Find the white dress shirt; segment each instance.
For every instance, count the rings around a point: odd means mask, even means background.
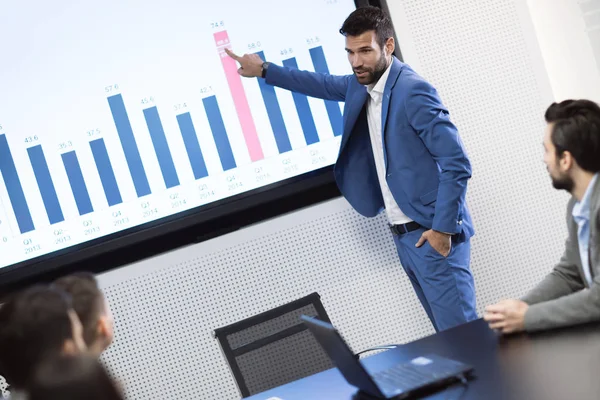
[[[591,272],[591,267],[589,257],[589,248],[590,228],[589,224],[590,216],[590,205],[593,188],[597,179],[600,174],[596,173],[590,182],[582,199],[573,206],[572,215],[578,226],[578,243],[584,275],[589,287],[593,282]]]
[[[389,75],[392,63],[391,63],[379,80],[375,84],[367,85],[367,90],[370,96],[367,103],[367,115],[369,131],[376,168],[388,221],[394,225],[413,221],[403,213],[395,200],[387,184],[386,179],[382,135],[382,103],[385,85]]]

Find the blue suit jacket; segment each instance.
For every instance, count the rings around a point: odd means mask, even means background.
[[[434,87],[417,74],[414,70],[394,57],[384,92],[382,107],[383,144],[387,183],[400,209],[410,218],[425,227],[457,235],[454,240],[462,241],[474,234],[472,222],[465,201],[468,180],[471,176],[471,166],[460,137]],[[366,116],[366,102],[369,96],[365,86],[359,83],[354,75],[337,76],[287,68],[271,64],[267,70],[266,83],[310,96],[335,101],[345,101],[341,147],[334,170],[335,178],[341,192],[357,212],[370,218],[385,209],[375,165]]]

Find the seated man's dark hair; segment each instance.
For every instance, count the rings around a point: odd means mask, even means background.
[[[589,100],[566,100],[559,103],[554,103],[549,106],[545,114],[546,121],[553,124],[551,135],[551,140],[556,149],[556,155],[560,158],[565,151],[570,152],[577,163],[582,169],[592,173],[600,172],[600,106]]]

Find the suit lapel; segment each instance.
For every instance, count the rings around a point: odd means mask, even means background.
[[[596,269],[600,267],[600,244],[598,243],[600,240],[600,231],[599,233],[600,225],[600,175],[596,180],[592,193],[590,204],[590,234],[588,252],[590,269],[593,279],[597,273]]]
[[[349,102],[347,102],[345,106],[344,113],[347,117],[344,127],[340,149],[340,154],[344,148],[348,141],[358,117],[361,113],[362,109],[365,105],[368,95],[366,88],[363,87],[362,90],[356,92]]]
[[[402,68],[402,64],[396,57],[392,57],[392,63],[388,77],[385,85],[382,102],[382,141],[384,156],[384,162],[386,172],[387,170],[387,156],[385,138],[386,126],[392,93],[392,90],[396,83],[400,74]]]
[[[572,215],[574,207],[576,203],[576,199],[573,197],[571,197],[568,202],[567,211],[567,215],[571,216],[567,220],[568,235],[570,240],[571,247],[566,249],[568,251],[572,251],[574,259],[579,261],[576,263],[577,269],[583,283],[587,286],[586,276],[583,269],[583,260],[581,259],[579,247],[578,229],[578,225],[575,219]]]

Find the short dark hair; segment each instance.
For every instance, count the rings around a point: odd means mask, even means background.
[[[69,296],[62,291],[45,286],[36,285],[12,296],[0,309],[0,372],[6,379],[8,383],[18,389],[26,389],[35,366],[45,357],[61,353],[65,341],[73,338],[73,328],[70,316],[71,304]]]
[[[98,286],[97,281],[92,273],[80,272],[57,279],[52,285],[64,291],[71,296],[74,310],[82,323],[84,340],[89,347],[95,340],[97,333],[96,329],[98,319],[104,309],[104,296]]]
[[[600,106],[591,100],[566,100],[559,103],[552,103],[546,111],[545,118],[548,123],[553,123],[551,135],[551,140],[556,149],[556,154],[558,158],[566,151],[571,153],[579,166],[584,170],[595,173],[600,171]]]
[[[377,42],[381,48],[383,48],[387,40],[394,35],[393,25],[388,15],[380,8],[372,6],[364,6],[366,7],[361,7],[352,12],[347,18],[340,29],[340,33],[345,36],[357,36],[369,31],[375,31]]]
[[[120,400],[124,398],[100,362],[89,355],[79,354],[80,355],[61,356],[48,359],[41,363],[34,373],[28,395],[28,400],[61,400],[65,399],[74,400]]]

